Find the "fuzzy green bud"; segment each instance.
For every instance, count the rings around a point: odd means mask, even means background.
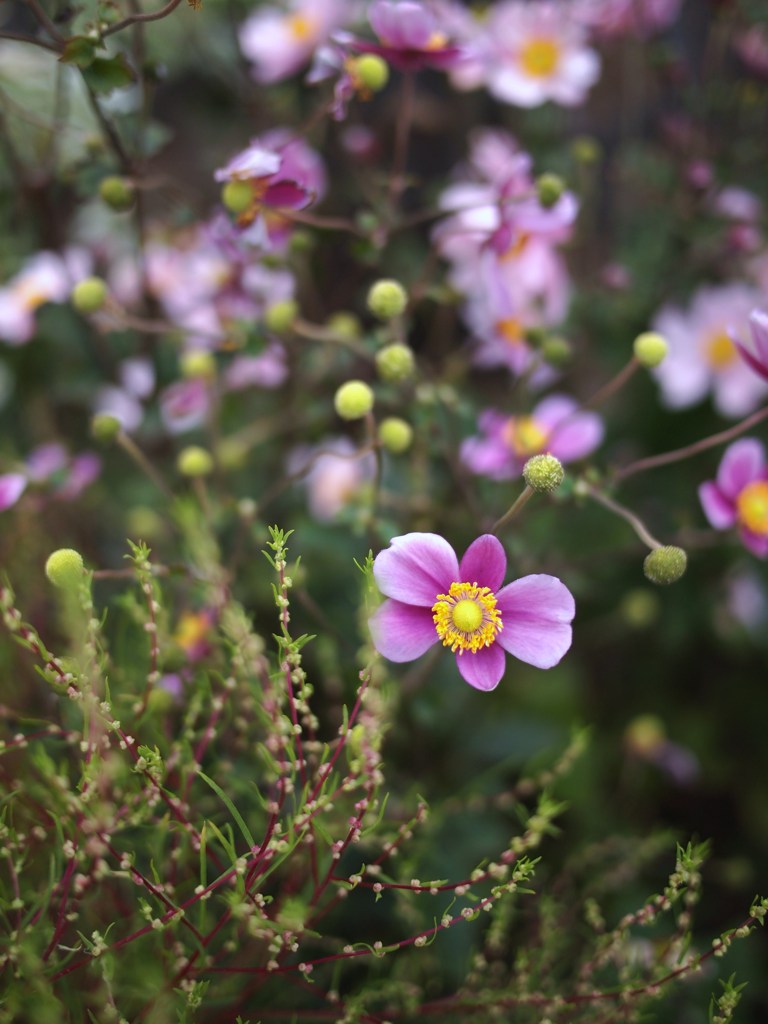
[[[93,416],[91,420],[90,429],[92,437],[101,444],[109,444],[115,440],[122,429],[120,421],[115,417],[107,413],[98,413]]]
[[[214,464],[213,458],[209,451],[199,446],[193,446],[185,447],[179,454],[177,460],[177,468],[182,475],[190,477],[201,477],[207,475],[213,470]]]
[[[108,295],[108,287],[105,281],[95,276],[86,278],[77,283],[72,290],[71,295],[72,304],[80,313],[87,314],[96,312],[102,308]]]
[[[65,548],[54,551],[48,558],[45,565],[45,574],[53,585],[64,590],[75,590],[82,580],[84,571],[83,558],[79,552],[73,549]]]
[[[415,365],[414,355],[410,347],[401,343],[394,343],[386,346],[377,352],[375,359],[376,368],[379,375],[384,381],[395,382],[406,380],[413,376]]]
[[[407,300],[407,294],[402,284],[394,279],[382,279],[373,284],[367,295],[367,305],[371,312],[381,320],[389,320],[402,314],[406,308]]]
[[[383,58],[375,54],[365,54],[350,61],[350,72],[356,87],[368,92],[377,92],[385,87],[389,79],[389,66]]]
[[[644,332],[637,336],[633,343],[633,352],[636,360],[645,368],[652,368],[657,366],[664,360],[668,353],[668,345],[665,339],[659,334],[655,332]]]
[[[264,321],[266,328],[270,331],[279,334],[284,334],[290,330],[298,314],[298,305],[296,301],[292,299],[288,299],[273,304],[265,311]]]
[[[570,342],[565,338],[561,336],[548,334],[541,343],[540,348],[540,352],[543,359],[546,363],[556,368],[564,367],[570,360],[572,356],[572,347]]]
[[[552,208],[559,200],[565,191],[566,186],[563,180],[557,175],[553,173],[544,173],[537,178],[536,183],[537,194],[540,204],[547,209]]]
[[[112,209],[118,212],[123,212],[131,208],[135,200],[135,187],[131,181],[122,177],[115,175],[102,179],[99,186],[99,194],[101,199]]]
[[[225,183],[221,191],[222,202],[229,211],[236,215],[243,213],[254,203],[254,190],[249,181],[232,180]]]
[[[334,406],[337,413],[343,420],[354,420],[364,417],[372,410],[374,402],[374,394],[369,385],[360,380],[350,380],[341,385],[337,390],[334,397]]]
[[[680,579],[686,571],[687,563],[687,554],[682,548],[674,546],[663,546],[652,551],[646,556],[643,567],[646,578],[657,584],[665,585],[673,583]]]
[[[211,379],[216,375],[216,359],[212,352],[204,349],[197,349],[184,352],[179,356],[179,364],[182,377],[186,379],[198,379],[202,378]]]
[[[409,423],[398,417],[388,417],[381,422],[378,433],[379,439],[384,448],[394,454],[400,454],[404,452],[410,447],[413,437],[413,430]]]
[[[546,493],[555,491],[560,485],[564,478],[564,471],[561,461],[551,454],[541,454],[531,457],[525,464],[523,470],[523,477],[527,485],[537,492]]]
[[[340,337],[351,340],[356,340],[361,336],[362,330],[360,321],[354,313],[346,311],[338,311],[330,316],[326,322],[327,329]]]

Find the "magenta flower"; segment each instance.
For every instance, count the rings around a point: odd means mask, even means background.
[[[594,412],[580,411],[577,402],[568,396],[556,394],[543,399],[529,415],[509,416],[495,410],[484,410],[477,421],[482,435],[466,439],[461,446],[461,459],[472,472],[497,480],[508,480],[519,476],[527,459],[536,454],[550,453],[564,463],[575,461],[588,455],[601,443],[603,435],[603,420]]]
[[[369,21],[380,41],[379,45],[356,41],[355,46],[360,50],[377,53],[400,70],[405,71],[428,67],[442,69],[454,66],[463,57],[460,48],[452,44],[446,32],[433,11],[417,0],[374,0],[369,13]]]
[[[461,677],[478,690],[493,691],[505,672],[505,652],[541,669],[555,666],[571,646],[574,597],[560,580],[548,575],[529,575],[502,587],[506,571],[506,556],[500,542],[493,535],[481,535],[470,545],[460,562],[447,540],[432,533],[413,533],[391,539],[390,547],[376,555],[373,570],[379,589],[388,598],[373,615],[369,623],[376,650],[392,662],[407,662],[420,656],[438,641],[453,651]]]
[[[762,378],[768,381],[768,313],[756,308],[749,316],[749,322],[753,345],[753,352],[748,348],[737,338],[733,338],[737,351],[750,368]]]
[[[725,451],[716,475],[716,480],[703,483],[699,489],[699,497],[708,520],[715,529],[721,530],[738,527],[741,540],[747,549],[760,558],[768,558],[768,465],[763,445],[755,438],[745,438],[734,443]]]

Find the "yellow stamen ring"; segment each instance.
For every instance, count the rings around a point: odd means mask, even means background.
[[[456,582],[451,584],[448,594],[439,594],[432,608],[433,618],[438,636],[443,644],[460,655],[467,651],[475,653],[480,649],[491,645],[502,628],[501,612],[497,609],[495,594],[487,587],[480,587],[475,583],[462,583]]]
[[[739,494],[736,500],[737,515],[741,524],[753,533],[762,536],[768,535],[768,481],[753,481],[745,486]]]

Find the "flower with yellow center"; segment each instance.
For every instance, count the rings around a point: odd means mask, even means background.
[[[527,75],[537,78],[548,78],[557,70],[561,57],[560,46],[556,40],[543,36],[529,38],[521,48],[519,54],[520,65]]]
[[[315,20],[309,16],[302,13],[298,12],[291,15],[287,18],[287,25],[289,32],[294,39],[301,42],[305,42],[311,39],[317,28]]]
[[[546,446],[549,434],[532,416],[509,417],[510,418],[503,432],[504,440],[518,457],[525,457],[542,452]]]
[[[450,647],[452,652],[462,654],[467,650],[474,654],[480,649],[491,645],[502,628],[501,613],[497,608],[495,594],[487,587],[479,587],[477,583],[465,583],[453,582],[447,594],[438,594],[436,603],[432,606],[433,618],[438,636],[444,646]]]
[[[768,537],[768,481],[758,480],[748,484],[741,490],[736,499],[736,509],[739,522],[751,532],[760,536]]]
[[[514,317],[507,317],[496,322],[495,326],[496,330],[503,340],[513,345],[520,345],[524,344],[524,330],[522,322],[518,319]]]
[[[728,333],[723,329],[708,337],[705,347],[705,356],[713,370],[720,371],[733,364],[738,358],[736,347]]]

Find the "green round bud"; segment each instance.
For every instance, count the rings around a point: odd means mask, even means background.
[[[217,460],[223,469],[232,470],[237,470],[243,468],[247,461],[249,453],[249,447],[236,437],[229,437],[220,441],[216,448],[216,452]]]
[[[400,454],[406,451],[411,445],[413,437],[413,430],[409,423],[398,417],[388,417],[383,420],[379,426],[378,434],[381,445],[393,454]]]
[[[88,314],[96,312],[102,308],[108,295],[108,287],[105,281],[95,276],[83,279],[74,286],[71,293],[71,300],[75,308],[81,313]]]
[[[572,347],[570,342],[564,337],[557,335],[547,335],[542,342],[540,348],[540,352],[543,359],[546,363],[554,367],[559,368],[565,366],[570,360],[572,356]]]
[[[229,211],[237,215],[243,213],[250,208],[254,200],[254,189],[249,181],[232,180],[225,183],[221,192],[221,198],[224,205]]]
[[[627,725],[625,732],[625,742],[630,749],[641,756],[651,754],[661,746],[666,740],[666,734],[663,722],[659,717],[651,714],[644,714],[636,717]]]
[[[562,483],[565,475],[562,463],[554,456],[550,454],[540,454],[532,457],[525,463],[523,470],[523,478],[529,487],[538,492],[546,493],[555,491]]]
[[[115,417],[107,413],[99,413],[92,416],[90,427],[92,437],[101,444],[109,444],[115,440],[119,434],[122,428],[120,421]]]
[[[372,92],[377,92],[385,87],[389,79],[389,66],[383,58],[375,54],[365,54],[357,58],[351,60],[349,70],[356,87]]]
[[[563,180],[557,175],[549,172],[540,175],[536,181],[536,186],[538,198],[541,205],[547,209],[553,207],[559,200],[565,191],[566,186]]]
[[[356,340],[361,336],[362,330],[359,318],[354,313],[346,311],[340,311],[331,315],[326,321],[326,325],[328,329],[340,337],[351,340]]]
[[[600,158],[602,154],[601,146],[598,140],[590,136],[583,135],[573,139],[571,145],[571,151],[574,158],[578,161],[585,164],[589,164],[597,162]]]
[[[413,376],[415,368],[415,360],[412,350],[407,345],[400,343],[394,343],[384,347],[376,353],[375,363],[378,374],[385,381],[394,382],[406,380]]]
[[[210,379],[215,377],[217,366],[215,357],[212,352],[203,349],[184,351],[179,358],[179,364],[182,377],[186,379],[196,379],[203,378]]]
[[[374,403],[374,394],[369,385],[360,380],[350,380],[341,385],[337,390],[334,397],[334,406],[338,415],[345,420],[354,420],[364,417],[372,410]]]
[[[177,458],[177,468],[182,475],[190,477],[201,477],[207,475],[213,470],[214,464],[213,458],[209,451],[199,446],[192,445],[185,448],[180,452]]]
[[[101,180],[99,187],[99,194],[101,198],[109,207],[118,212],[123,212],[131,208],[135,200],[135,187],[130,180],[113,174]]]
[[[648,587],[639,587],[629,590],[623,597],[620,607],[620,612],[626,623],[633,628],[641,629],[647,627],[653,623],[659,615],[660,609],[658,596]]]
[[[54,551],[48,558],[45,565],[45,574],[53,585],[63,590],[74,590],[82,582],[84,570],[83,558],[79,552],[73,549],[65,548]]]
[[[268,330],[278,334],[284,334],[290,330],[298,314],[298,305],[296,301],[292,299],[288,299],[276,303],[267,308],[264,318],[265,325]]]
[[[687,554],[682,548],[674,546],[664,546],[653,550],[646,556],[643,567],[646,578],[657,584],[665,585],[673,583],[680,579],[686,571],[687,563]]]
[[[404,286],[394,279],[381,279],[370,288],[367,298],[367,306],[375,316],[382,320],[389,320],[402,314],[406,307],[407,301],[407,294]]]
[[[635,359],[645,368],[652,368],[657,366],[664,360],[668,353],[668,345],[665,339],[659,334],[655,332],[644,332],[637,336],[633,343],[633,351]]]

